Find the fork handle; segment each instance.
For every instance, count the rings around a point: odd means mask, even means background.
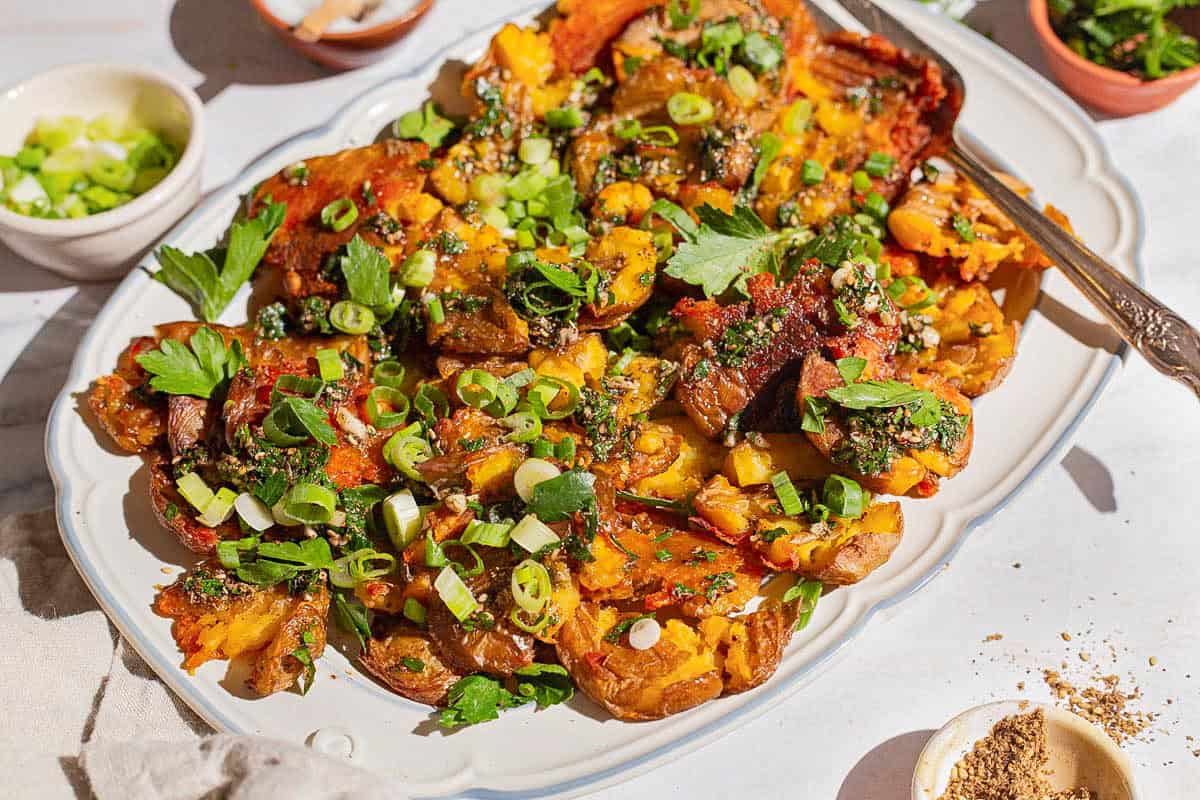
[[[1149,363],[1162,373],[1187,385],[1200,397],[1200,333],[1177,314],[1135,284],[998,179],[974,157],[954,143],[944,156],[954,167],[966,176],[1046,253],[1066,276],[1105,317],[1123,339],[1144,356]]]

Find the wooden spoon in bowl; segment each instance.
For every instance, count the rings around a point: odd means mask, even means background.
[[[322,5],[307,15],[294,29],[294,35],[302,41],[311,43],[317,42],[328,27],[340,17],[349,17],[359,21],[382,4],[382,0],[326,0]]]

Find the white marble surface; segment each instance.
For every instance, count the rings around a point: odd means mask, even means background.
[[[1067,674],[1084,677],[1095,663],[1118,671],[1145,692],[1140,707],[1162,713],[1151,741],[1129,745],[1144,798],[1193,797],[1200,778],[1200,725],[1200,548],[1189,472],[1200,467],[1200,419],[1195,398],[1132,357],[1080,431],[1076,448],[973,539],[940,577],[912,599],[876,618],[814,686],[721,741],[603,794],[628,800],[665,796],[904,800],[916,755],[932,731],[964,707],[1003,697],[1047,698],[1039,670],[1067,661]],[[207,191],[221,185],[270,145],[325,120],[345,99],[429,54],[464,31],[526,4],[523,0],[440,0],[421,27],[388,61],[357,73],[332,76],[285,49],[239,0],[41,0],[0,16],[0,84],[56,64],[91,58],[136,62],[167,70],[196,86],[207,103],[211,140],[204,180]],[[0,250],[0,515],[47,506],[53,496],[41,452],[45,418],[77,342],[112,286],[68,284]],[[1200,154],[1200,91],[1165,111],[1136,119],[1098,123],[1120,166],[1138,188],[1150,219],[1145,254],[1152,290],[1191,320],[1200,321],[1200,287],[1195,270]],[[1018,0],[992,0],[972,17],[977,25],[1039,69],[1043,67]],[[1069,210],[1071,198],[1047,198]]]

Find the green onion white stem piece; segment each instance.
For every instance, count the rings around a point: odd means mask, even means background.
[[[275,525],[275,520],[269,507],[253,495],[244,492],[238,496],[234,502],[234,508],[243,522],[254,531],[262,531]]]
[[[202,524],[209,527],[215,527],[222,524],[229,519],[232,514],[237,494],[228,488],[222,487],[216,493],[206,506],[197,520]]]
[[[175,483],[181,496],[191,504],[197,511],[202,512],[213,498],[214,494],[201,477],[192,471],[179,477]]]
[[[385,526],[393,546],[398,550],[404,550],[418,535],[422,522],[423,514],[411,491],[405,489],[392,494],[383,501],[382,510]]]
[[[451,566],[445,566],[434,580],[434,587],[439,596],[451,612],[460,622],[465,620],[478,610],[479,605],[470,590]]]
[[[510,533],[510,540],[516,543],[529,552],[536,553],[548,546],[557,544],[560,540],[555,532],[533,514],[528,514],[516,524]]]
[[[537,484],[556,477],[560,474],[560,469],[551,462],[538,458],[531,458],[524,461],[515,471],[513,480],[516,491],[523,501],[528,502],[532,499],[533,491]]]

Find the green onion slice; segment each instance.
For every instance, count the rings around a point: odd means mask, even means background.
[[[471,577],[482,574],[484,567],[483,561],[473,546],[459,539],[441,541],[440,546],[444,554],[451,548],[455,547],[463,549],[472,557],[472,565],[469,569],[465,564],[447,557],[448,564],[459,574],[463,577]]]
[[[532,442],[542,434],[542,422],[536,415],[528,411],[521,411],[498,420],[512,432],[504,436],[505,441],[525,444]]]
[[[202,524],[209,527],[217,527],[229,519],[233,512],[234,504],[238,494],[227,488],[222,487],[214,495],[197,519]]]
[[[193,472],[189,472],[177,478],[176,487],[179,493],[198,511],[202,512],[213,499],[214,494],[201,477]]]
[[[260,540],[257,536],[251,536],[238,540],[227,540],[219,541],[216,545],[216,553],[221,564],[227,569],[235,569],[240,566],[240,553],[256,550]]]
[[[331,348],[317,350],[315,355],[318,365],[318,370],[322,381],[333,382],[343,379],[345,372],[345,366],[338,350]]]
[[[804,506],[791,480],[785,471],[780,471],[771,477],[771,482],[784,513],[789,516],[796,516],[803,512]]]
[[[705,98],[693,93],[679,92],[670,97],[667,103],[667,112],[674,123],[681,125],[698,125],[710,121],[714,115],[715,111],[711,102]]]
[[[527,391],[526,399],[535,414],[544,420],[556,420],[565,418],[574,413],[579,403],[579,389],[572,383],[550,376],[542,375],[535,380]],[[558,402],[558,409],[551,408]]]
[[[419,626],[425,625],[427,616],[426,609],[424,605],[414,598],[405,598],[403,609],[403,616]]]
[[[405,423],[410,406],[408,397],[397,389],[387,386],[376,386],[371,390],[366,399],[365,404],[368,420],[372,426],[380,430],[387,430],[399,427]],[[380,408],[384,405],[390,406],[391,411],[384,411]]]
[[[355,335],[367,334],[374,325],[376,320],[373,312],[370,308],[350,300],[343,300],[335,304],[329,312],[329,319],[334,328],[344,333]]]
[[[401,267],[401,281],[405,286],[421,288],[427,286],[432,282],[436,271],[437,257],[433,250],[425,249],[419,249],[406,258]]]
[[[431,531],[426,534],[424,553],[424,563],[426,567],[438,567],[447,565],[448,561],[439,543],[434,539]]]
[[[329,522],[336,508],[337,496],[334,491],[318,484],[302,482],[292,487],[285,499],[284,510],[288,516],[304,524],[324,524]]]
[[[560,539],[554,531],[532,514],[528,514],[517,523],[510,533],[510,541],[515,542],[530,553],[536,553],[549,546],[559,543]]]
[[[372,374],[372,381],[382,386],[398,389],[403,382],[405,374],[405,368],[400,362],[393,359],[389,359],[379,362],[374,368]]]
[[[478,520],[472,520],[462,534],[461,540],[464,545],[477,544],[493,547],[507,547],[513,525],[504,523],[489,523]]]
[[[394,468],[406,477],[415,480],[422,480],[421,476],[414,466],[434,456],[428,441],[402,431],[395,434],[385,443],[382,453],[385,460]]]
[[[484,408],[496,400],[499,383],[498,379],[492,374],[480,369],[469,369],[461,372],[457,380],[455,389],[458,397],[464,404],[477,408]]]
[[[531,614],[538,614],[548,605],[551,599],[552,584],[548,570],[540,563],[531,559],[526,559],[516,566],[512,572],[510,581],[514,602],[523,610]]]
[[[434,587],[441,599],[454,616],[461,622],[467,619],[479,609],[479,605],[470,590],[451,566],[445,566],[434,581]]]
[[[320,212],[320,218],[323,224],[335,232],[343,232],[358,219],[358,210],[353,200],[347,197],[341,197],[326,205]]]
[[[278,403],[281,398],[289,396],[300,397],[314,400],[324,387],[324,382],[321,378],[306,377],[293,374],[280,375],[272,387],[271,396],[271,403]]]
[[[433,425],[439,417],[446,417],[449,413],[449,402],[444,392],[433,383],[425,383],[418,387],[417,391],[412,400],[413,407],[422,417],[427,425]]]
[[[382,577],[395,571],[397,563],[394,555],[377,551],[371,548],[364,548],[350,555],[349,568],[350,575],[356,584]]]

